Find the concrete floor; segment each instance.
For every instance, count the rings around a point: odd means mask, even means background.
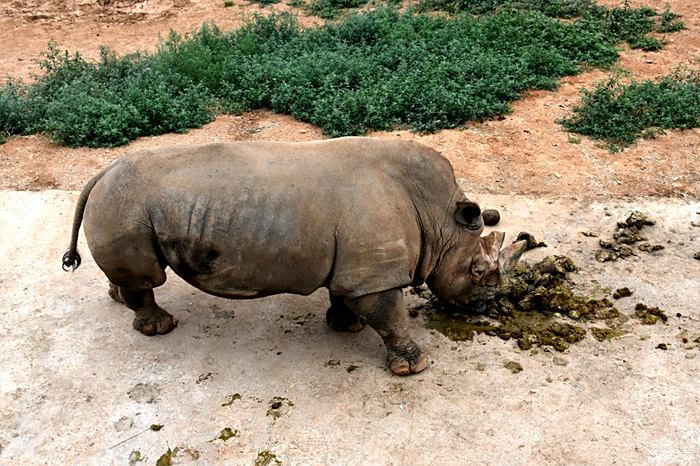
[[[525,229],[550,245],[527,253],[529,260],[555,253],[570,255],[582,270],[574,278],[582,287],[600,289],[627,286],[636,294],[616,303],[622,312],[631,313],[636,302],[663,308],[671,317],[667,325],[643,326],[632,320],[630,334],[604,343],[588,337],[562,354],[544,349],[522,353],[513,342],[479,335],[473,342],[455,343],[425,328],[421,318],[411,320],[414,338],[432,358],[428,370],[409,378],[394,377],[384,366],[385,351],[379,337],[368,328],[357,334],[332,333],[324,324],[327,296],[323,290],[309,297],[281,296],[251,301],[229,301],[205,295],[172,275],[156,295],[161,305],[180,319],[179,327],[169,335],[148,338],[131,329],[132,312],[108,299],[106,279],[93,263],[82,238],[83,266],[73,274],[62,273],[59,260],[67,247],[76,192],[48,191],[44,192],[0,192],[0,380],[0,464],[154,464],[169,449],[175,452],[171,464],[252,464],[270,451],[283,464],[455,465],[460,464],[700,464],[700,348],[680,342],[683,329],[693,338],[700,336],[700,262],[691,256],[700,250],[700,229],[690,223],[700,221],[700,204],[679,200],[643,200],[590,203],[505,196],[472,196],[484,206],[500,209],[508,238]],[[584,237],[582,231],[593,230],[609,238],[616,222],[635,208],[643,211],[659,222],[646,233],[667,249],[621,262],[600,264],[593,259],[597,239]],[[515,374],[502,366],[509,361],[519,362],[525,370]],[[225,441],[217,438],[228,426],[236,435]],[[655,348],[661,342],[669,344],[667,352]],[[148,429],[153,424],[164,425],[158,432]],[[282,405],[268,413],[275,400]]]

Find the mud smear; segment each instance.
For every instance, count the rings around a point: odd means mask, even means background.
[[[254,466],[282,465],[282,462],[277,459],[276,454],[268,450],[264,450],[260,452],[259,451],[258,455],[254,461]]]
[[[619,336],[627,332],[621,325],[629,319],[619,312],[608,298],[596,299],[575,293],[572,282],[567,278],[567,274],[578,270],[572,260],[565,256],[549,256],[534,264],[520,263],[513,272],[504,278],[493,300],[485,304],[486,312],[482,314],[471,313],[442,304],[425,288],[417,288],[413,291],[427,301],[415,308],[424,315],[428,327],[437,330],[453,340],[459,341],[470,340],[477,334],[496,336],[504,340],[516,339],[519,348],[527,350],[535,346],[550,346],[559,351],[564,351],[572,344],[584,339],[589,330],[595,339],[601,341]]]
[[[220,433],[218,437],[217,438],[212,440],[212,442],[218,439],[224,442],[228,441],[231,438],[239,436],[239,431],[237,430],[232,429],[228,427],[225,427]]]

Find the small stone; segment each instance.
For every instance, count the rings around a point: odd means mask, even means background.
[[[523,371],[523,368],[520,363],[513,361],[509,361],[504,364],[504,368],[508,369],[514,374],[518,373]]]
[[[695,253],[693,257],[694,259],[699,260],[700,260],[700,251],[696,253]]]
[[[325,363],[329,366],[336,366],[340,365],[341,361],[336,359],[332,359]]]
[[[590,231],[584,231],[586,232],[581,232],[581,233],[583,236],[595,238],[599,236],[597,233]]]
[[[498,224],[500,220],[500,214],[497,210],[493,209],[486,209],[482,211],[482,218],[485,226],[494,226]]]
[[[625,287],[617,289],[613,294],[613,299],[618,299],[631,296],[633,293],[629,288]]]
[[[666,350],[668,349],[668,345],[665,343],[661,343],[657,345],[656,348],[662,350]]]
[[[417,318],[419,314],[419,313],[418,309],[414,308],[410,308],[408,313],[411,318]]]
[[[359,368],[360,368],[360,366],[352,364],[351,364],[347,366],[346,371],[349,373],[354,371]]]

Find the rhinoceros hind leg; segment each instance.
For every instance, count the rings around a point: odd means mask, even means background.
[[[158,334],[165,334],[174,329],[177,325],[178,321],[170,314],[155,303],[154,294],[153,289],[138,289],[119,287],[118,295],[126,306],[135,311],[135,317],[133,323],[134,328],[145,335],[150,336]]]
[[[357,332],[361,331],[365,326],[365,322],[361,319],[349,308],[344,303],[344,298],[331,295],[330,297],[331,305],[328,309],[326,315],[326,322],[334,331]]]
[[[428,363],[427,359],[418,346],[411,338],[408,329],[406,311],[403,304],[403,296],[400,288],[344,300],[345,304],[380,334],[388,350],[387,365],[395,375],[408,375],[420,372],[426,368]]]
[[[113,299],[115,301],[122,304],[125,304],[124,301],[119,294],[119,287],[111,282],[109,282],[109,288],[108,293],[109,297]]]

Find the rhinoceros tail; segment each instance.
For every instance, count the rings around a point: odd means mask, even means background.
[[[77,246],[80,227],[83,219],[84,210],[91,191],[95,185],[104,175],[108,171],[115,166],[116,162],[104,169],[97,175],[89,181],[82,191],[78,199],[75,211],[72,231],[71,242],[68,251],[62,256],[62,267],[64,271],[72,271],[78,268],[81,263],[81,257],[77,250]]]

